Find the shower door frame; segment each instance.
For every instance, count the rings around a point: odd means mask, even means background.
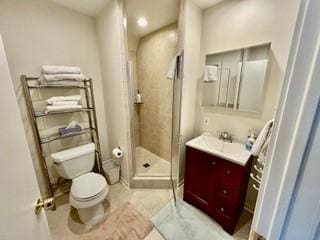
[[[179,52],[178,61],[178,67],[175,78],[173,84],[173,88],[172,111],[172,124],[171,147],[171,154],[170,175],[170,179],[174,200],[175,206],[177,201],[176,190],[179,184],[179,171],[180,157],[181,135],[181,108],[182,98],[183,78],[184,54],[183,50]],[[174,164],[176,164],[176,169],[174,168]],[[177,113],[174,109],[178,109]]]
[[[136,146],[135,139],[135,132],[134,128],[135,124],[134,115],[134,104],[133,69],[133,65],[128,56],[127,63],[127,70],[128,92],[128,96],[130,112],[130,127],[131,137],[132,155],[133,167],[132,171],[134,177],[145,177],[159,179],[169,178],[171,185],[177,187],[178,185],[178,175],[180,152],[180,138],[181,106],[182,87],[183,77],[183,58],[185,52],[181,51],[179,59],[179,66],[176,78],[173,80],[172,103],[172,119],[171,126],[172,124],[171,135],[171,151],[170,168],[170,172],[165,176],[158,175],[152,176],[141,176],[137,175],[137,165],[135,157]],[[173,169],[173,161],[175,160],[177,165],[177,169]],[[173,179],[173,171],[176,176],[177,180]],[[179,110],[177,114],[174,112],[175,108]],[[174,158],[174,152],[177,155]],[[177,92],[179,95],[175,96]]]
[[[177,121],[176,132],[173,128],[171,131],[171,148],[170,171],[167,176],[137,176],[137,165],[135,156],[136,146],[135,142],[134,119],[134,101],[133,82],[130,64],[129,55],[129,51],[127,41],[127,24],[123,24],[124,47],[125,53],[124,53],[126,65],[127,87],[127,99],[129,107],[129,113],[130,117],[129,121],[130,129],[130,136],[128,140],[132,150],[131,153],[131,158],[128,158],[132,161],[129,165],[129,173],[130,179],[129,186],[132,186],[132,182],[133,178],[141,178],[141,180],[145,178],[157,180],[168,180],[170,184],[173,189],[174,198],[176,198],[175,194],[175,190],[178,186],[179,182],[178,178],[179,178],[180,148],[180,141],[181,137],[180,133],[181,111],[182,86],[183,78],[183,61],[180,61],[180,74],[178,74],[179,78],[173,82],[173,93],[172,97],[173,101],[172,104],[173,112],[175,104],[178,104],[177,109],[179,109],[178,114],[172,114],[172,126],[174,126],[173,122]],[[178,0],[179,7],[178,22],[177,33],[178,31],[178,36],[177,53],[179,53],[183,56],[183,42],[184,31],[183,27],[184,19],[184,0]],[[126,22],[126,8],[125,4],[123,0],[118,0],[122,5],[122,15]],[[175,99],[175,93],[179,93],[178,99]],[[176,168],[175,170],[172,166],[175,160]],[[177,153],[175,157],[173,157],[173,152]],[[180,84],[177,86],[174,84],[179,82]],[[175,181],[174,176],[177,176]]]

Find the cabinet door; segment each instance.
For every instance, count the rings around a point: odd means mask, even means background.
[[[189,147],[187,147],[186,158],[185,183],[184,196],[184,200],[195,205],[204,211],[209,212],[212,208],[212,201],[213,193],[215,190],[214,174],[214,170],[217,164],[216,160],[207,154]]]

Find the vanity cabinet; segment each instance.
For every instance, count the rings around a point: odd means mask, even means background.
[[[242,166],[187,146],[186,153],[185,186],[184,184],[184,200],[202,210],[214,218],[228,233],[233,234],[243,208],[248,184],[251,165],[251,159],[247,162],[246,166]]]

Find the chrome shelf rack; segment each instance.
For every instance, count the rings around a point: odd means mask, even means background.
[[[28,112],[32,127],[33,133],[36,143],[37,151],[40,159],[43,172],[45,176],[49,197],[54,197],[54,191],[59,185],[51,183],[48,169],[44,153],[43,145],[46,144],[63,139],[90,133],[91,140],[96,146],[96,168],[100,174],[104,175],[102,168],[102,162],[100,145],[95,104],[94,99],[94,94],[92,82],[92,79],[86,79],[82,81],[78,81],[77,84],[42,84],[38,77],[28,77],[25,75],[21,75],[21,79]],[[43,89],[52,89],[50,88],[61,89],[77,89],[84,90],[85,93],[86,107],[79,109],[54,112],[48,112],[50,113],[35,111],[33,101],[30,93],[32,90]],[[68,114],[71,113],[88,113],[89,127],[84,129],[80,132],[67,134],[68,135],[59,135],[58,133],[45,137],[41,136],[38,124],[37,119],[57,115]]]

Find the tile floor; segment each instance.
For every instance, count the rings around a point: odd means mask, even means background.
[[[140,176],[151,176],[155,177],[162,176],[169,176],[170,172],[170,162],[156,155],[144,148],[140,146],[136,148],[136,159],[137,167],[136,165],[137,171],[137,175]],[[147,163],[150,165],[148,168],[143,167],[143,163],[144,164]]]
[[[107,214],[113,211],[124,203],[129,202],[139,211],[148,218],[150,219],[172,199],[172,192],[168,189],[139,190],[135,189],[128,189],[120,183],[110,186],[108,197],[104,207],[107,209]],[[57,205],[57,210],[53,212],[47,212],[48,221],[52,236],[52,240],[86,240],[82,237],[83,231],[88,231],[79,221],[76,217],[75,209],[71,209],[68,199],[68,194],[64,194],[56,199]],[[249,233],[251,221],[251,217],[252,216],[245,212],[241,218],[236,232],[234,236],[234,240],[246,240]],[[144,240],[164,240],[155,228]],[[179,193],[179,199],[183,195],[181,190]]]

